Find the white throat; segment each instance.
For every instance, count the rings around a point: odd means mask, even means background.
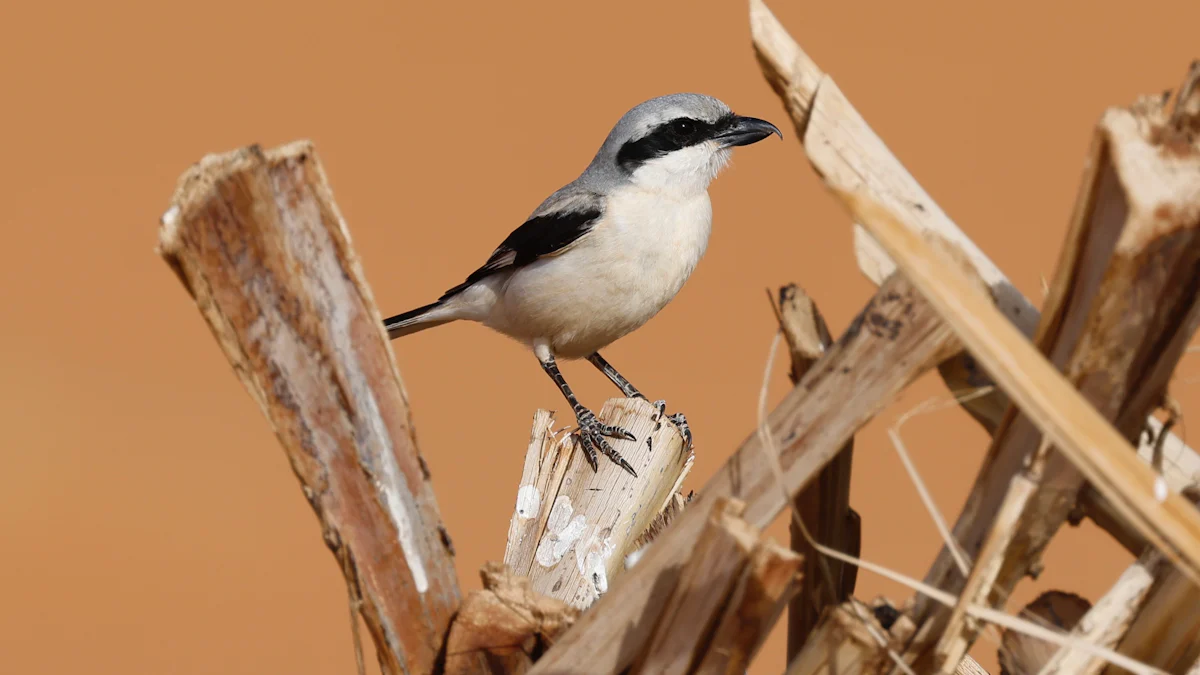
[[[632,173],[631,181],[641,189],[680,199],[691,198],[705,192],[712,181],[729,162],[732,152],[730,148],[720,148],[715,142],[710,141],[676,151],[647,161]]]

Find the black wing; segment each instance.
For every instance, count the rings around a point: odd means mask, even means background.
[[[582,209],[536,215],[530,218],[512,232],[495,250],[485,264],[470,274],[464,282],[446,291],[438,302],[445,300],[488,276],[507,269],[518,268],[529,264],[540,258],[563,250],[591,230],[602,214],[602,209],[593,206]]]

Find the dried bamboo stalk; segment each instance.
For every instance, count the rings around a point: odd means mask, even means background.
[[[928,306],[900,277],[887,280],[843,335],[769,416],[766,426],[778,450],[786,496],[764,454],[762,435],[756,430],[698,493],[697,497],[648,548],[639,561],[535,666],[534,673],[613,673],[629,665],[640,652],[671,588],[673,571],[690,555],[708,510],[702,502],[732,495],[747,503],[745,519],[756,527],[765,527],[844,445],[847,440],[897,393],[919,375],[959,350]]]
[[[611,462],[602,462],[597,472],[587,463],[574,435],[563,433],[556,437],[551,432],[554,421],[549,412],[536,413],[503,561],[517,574],[530,577],[533,590],[583,609],[591,605],[624,570],[624,559],[637,548],[641,535],[679,492],[694,458],[676,427],[645,400],[621,398],[608,400],[599,414],[601,421],[630,430],[639,440],[612,439],[613,446],[639,473],[635,478]]]
[[[1039,317],[1037,309],[1013,287],[1000,269],[948,218],[846,100],[828,75],[821,71],[782,26],[762,0],[750,0],[750,22],[755,50],[766,79],[782,100],[816,171],[836,184],[855,185],[903,216],[902,222],[915,231],[934,233],[962,250],[991,289],[998,308],[1024,335],[1033,336]],[[950,390],[957,391],[993,386],[993,379],[966,351],[938,367]],[[878,285],[896,266],[868,233],[858,224],[854,229],[859,268]],[[997,387],[989,395],[971,398],[963,405],[991,434],[996,431],[1010,402],[1007,395]],[[1177,460],[1166,466],[1173,490],[1193,481],[1200,472],[1200,456],[1172,434],[1166,442],[1178,452]],[[1150,441],[1139,444],[1139,455],[1149,459],[1154,444]],[[1161,425],[1151,418],[1146,424],[1154,429]]]
[[[796,510],[810,535],[819,543],[854,556],[859,554],[861,530],[859,516],[849,506],[850,481],[853,457],[852,439],[818,475],[817,479],[799,493],[794,502]],[[787,652],[789,660],[798,653],[826,607],[843,603],[852,595],[857,575],[857,568],[825,557],[811,547],[796,521],[792,518],[789,522],[791,548],[804,557],[804,569],[800,590],[789,606]],[[779,323],[788,344],[791,357],[790,380],[796,385],[832,343],[828,328],[814,301],[799,287],[793,284],[780,289],[778,312]]]
[[[159,232],[159,251],[187,288],[238,377],[271,423],[323,531],[373,639],[383,673],[431,672],[460,597],[448,537],[441,521],[425,463],[419,455],[405,393],[374,301],[313,145],[302,141],[264,152],[256,146],[204,158],[182,175]]]
[[[699,665],[692,672],[696,675],[739,675],[745,672],[751,661],[762,646],[776,620],[797,588],[798,571],[803,561],[800,556],[769,541],[759,541],[750,556],[750,560],[736,584],[726,609],[720,619]]]

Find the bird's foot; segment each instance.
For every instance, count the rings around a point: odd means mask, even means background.
[[[656,423],[660,421],[665,415],[666,405],[666,401],[664,400],[660,399],[652,403],[652,406],[657,410],[657,414],[655,419]]]
[[[655,419],[656,424],[654,430],[657,431],[661,426],[661,422],[664,418],[675,425],[684,439],[688,449],[693,448],[693,436],[685,416],[681,411],[668,416],[666,414],[666,401],[661,399],[651,403],[657,412]]]
[[[693,436],[685,416],[682,412],[677,412],[667,418],[677,427],[684,439],[687,448],[690,449],[693,447]]]
[[[631,441],[636,440],[636,436],[622,428],[602,423],[591,411],[581,406],[575,410],[579,426],[578,435],[587,460],[594,471],[598,471],[598,451],[606,455],[615,463],[633,476],[637,477],[635,470],[609,443],[605,437],[618,438]]]

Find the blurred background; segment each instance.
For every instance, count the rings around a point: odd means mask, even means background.
[[[161,2],[114,0],[103,3],[6,3],[0,10],[0,218],[7,241],[0,249],[0,392],[0,668],[9,673],[349,673],[355,668],[343,581],[267,423],[235,378],[189,297],[154,251],[157,223],[180,173],[206,153],[313,138],[385,316],[427,302],[468,274],[545,196],[581,172],[619,115],[641,100],[675,91],[702,91],[783,127],[786,137],[742,149],[712,188],[715,224],[708,254],[677,300],[647,326],[609,349],[605,355],[649,395],[687,413],[696,437],[697,460],[687,487],[698,488],[751,431],[774,321],[763,290],[796,281],[814,296],[837,334],[874,290],[855,270],[849,222],[811,172],[782,106],[761,77],[750,43],[746,2],[611,0],[600,2]],[[1037,305],[1053,272],[1093,126],[1104,108],[1176,86],[1196,52],[1196,2],[992,2],[833,3],[776,0],[772,9],[936,200]],[[393,343],[466,591],[478,587],[479,565],[501,556],[532,416],[537,407],[563,408],[558,393],[525,349],[477,325],[448,325]],[[947,397],[940,381],[926,377],[857,437],[852,504],[863,516],[863,556],[920,578],[940,541],[884,432],[901,414],[931,397]],[[958,512],[988,439],[961,411],[949,408],[908,422],[904,439],[944,512]],[[1022,585],[1009,607],[1015,611],[1043,588],[1062,588],[1094,599],[1113,582],[1130,558],[1086,525],[1057,537],[1040,580]],[[564,373],[596,410],[615,390],[587,364],[568,364]],[[1199,365],[1186,358],[1173,388],[1186,413],[1200,404]],[[905,601],[911,592],[864,571],[856,594]],[[752,672],[781,673],[784,641],[777,630]],[[772,404],[788,391],[782,354],[772,378]],[[995,675],[995,646],[982,641],[973,652]],[[466,410],[464,388],[482,405]]]

